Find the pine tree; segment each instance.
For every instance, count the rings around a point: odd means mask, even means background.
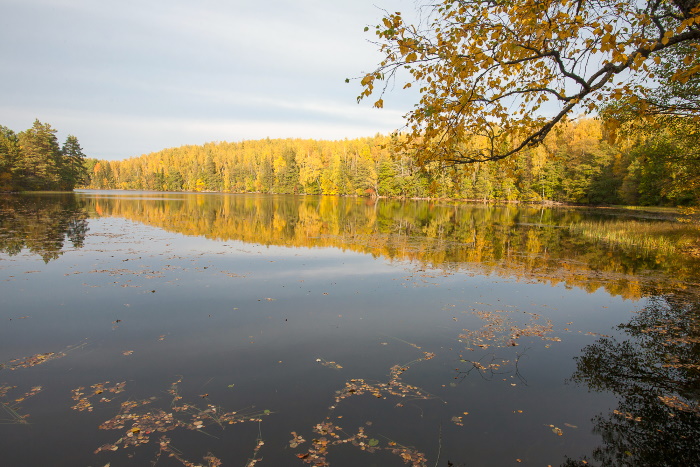
[[[20,156],[17,164],[16,175],[19,188],[27,190],[51,190],[60,188],[60,175],[62,168],[62,156],[56,136],[56,131],[48,124],[43,124],[37,119],[31,128],[19,134]]]
[[[13,174],[15,170],[20,151],[19,146],[19,141],[17,135],[9,128],[0,125],[0,191],[12,191],[17,189]]]
[[[86,175],[86,168],[84,164],[85,156],[76,136],[69,135],[64,144],[61,151],[62,156],[61,171],[61,188],[65,190],[71,190],[84,182]]]

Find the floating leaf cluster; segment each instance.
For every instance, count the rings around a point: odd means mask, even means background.
[[[343,368],[342,366],[333,361],[328,361],[322,358],[317,358],[316,361],[322,365],[329,368],[337,370],[339,370]]]
[[[351,379],[346,382],[344,388],[336,392],[334,403],[329,408],[329,414],[323,422],[317,424],[312,428],[313,432],[321,436],[312,438],[311,443],[307,450],[296,454],[298,458],[308,464],[318,467],[330,466],[327,456],[331,447],[346,444],[352,445],[363,451],[369,452],[386,451],[398,456],[407,464],[413,467],[426,467],[427,457],[415,448],[401,445],[394,441],[389,441],[383,444],[377,439],[371,438],[365,433],[365,427],[360,426],[354,434],[347,434],[342,427],[334,424],[331,420],[332,415],[342,401],[355,396],[369,395],[379,399],[386,399],[390,396],[426,400],[436,397],[420,388],[401,381],[401,375],[416,363],[434,358],[436,354],[429,352],[423,352],[423,357],[403,365],[395,365],[390,368],[388,382],[369,382],[364,379]],[[292,432],[292,438],[289,442],[290,448],[297,448],[308,441],[296,432]],[[417,349],[422,349],[415,344],[405,342]],[[396,407],[402,407],[403,403],[397,402]]]
[[[529,317],[529,321],[523,324],[517,323],[513,316],[517,312],[498,310],[493,312],[481,311],[471,312],[486,322],[480,329],[476,330],[465,329],[459,336],[468,346],[468,350],[474,350],[473,347],[486,348],[493,346],[500,347],[518,346],[517,340],[523,337],[533,336],[550,341],[561,341],[559,337],[548,337],[547,334],[553,332],[553,323],[547,319],[544,324],[539,323],[541,316],[535,313],[522,312],[522,316]]]
[[[78,402],[73,406],[71,408],[78,411],[93,411],[93,406],[90,399],[102,394],[106,392],[116,394],[123,392],[125,390],[126,382],[121,382],[111,387],[105,386],[110,383],[107,381],[103,383],[98,383],[91,386],[91,394],[87,395],[86,396],[85,387],[79,387],[71,391],[73,392],[72,399]],[[103,403],[112,402],[109,398],[102,396],[99,401]]]
[[[53,360],[65,357],[69,351],[75,350],[83,347],[86,343],[80,343],[82,344],[72,345],[67,347],[63,350],[58,352],[53,352],[39,353],[31,356],[14,359],[4,363],[0,363],[0,370],[5,369],[14,370],[28,368],[43,364]]]
[[[28,357],[10,360],[9,362],[0,365],[0,369],[5,369],[14,370],[33,367],[47,362],[56,359],[64,357],[67,354],[64,352],[49,352],[32,355]]]
[[[327,459],[327,455],[330,447],[345,444],[349,444],[367,452],[372,453],[384,450],[398,456],[407,464],[413,467],[425,467],[427,461],[426,456],[413,448],[400,445],[396,442],[390,441],[383,446],[377,439],[369,438],[364,427],[359,427],[356,433],[349,435],[345,434],[342,428],[328,421],[313,426],[313,432],[322,436],[312,439],[310,448],[306,452],[298,453],[297,457],[306,463],[318,467],[331,466]],[[296,447],[305,442],[302,437],[292,432],[293,437],[290,441],[290,447]]]
[[[30,415],[18,413],[20,408],[18,404],[26,399],[36,395],[43,390],[43,386],[34,386],[29,391],[18,397],[12,400],[8,400],[8,394],[16,388],[16,386],[11,386],[3,383],[0,387],[0,407],[10,418],[6,419],[0,418],[0,424],[28,424],[27,419]]]
[[[114,442],[102,445],[95,450],[95,454],[149,444],[154,436],[158,436],[159,450],[156,457],[166,454],[188,467],[193,467],[197,465],[185,459],[180,452],[171,446],[171,440],[164,434],[177,429],[201,431],[210,426],[217,426],[222,430],[227,425],[249,422],[262,422],[262,416],[271,414],[270,410],[242,413],[225,411],[213,404],[208,404],[203,408],[192,404],[179,402],[183,399],[178,390],[180,379],[172,384],[168,392],[173,398],[168,410],[150,406],[158,398],[152,398],[145,400],[129,400],[121,403],[118,414],[102,423],[99,428],[105,430],[120,430],[124,434]],[[222,465],[220,460],[210,454],[204,458],[210,467]],[[247,465],[252,466],[257,462],[256,455],[264,443],[259,438],[252,458]],[[92,386],[95,393],[103,388],[105,383]]]

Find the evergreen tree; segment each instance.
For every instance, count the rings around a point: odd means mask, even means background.
[[[202,171],[201,178],[203,181],[204,189],[210,191],[219,191],[221,188],[221,177],[216,164],[212,156],[211,151],[207,155],[204,165],[201,167]]]
[[[76,186],[80,185],[85,181],[86,175],[86,168],[84,164],[85,156],[76,136],[69,135],[64,144],[61,151],[63,157],[61,167],[61,188],[65,190],[73,190]]]
[[[18,184],[21,189],[32,190],[53,190],[61,188],[60,177],[62,170],[62,156],[56,136],[56,131],[48,124],[43,124],[37,119],[31,128],[19,134],[20,156],[17,164],[16,175]]]
[[[17,189],[16,182],[13,176],[20,153],[18,136],[10,129],[0,125],[0,191],[10,191]]]

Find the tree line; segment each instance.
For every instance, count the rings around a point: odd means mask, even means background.
[[[69,135],[63,145],[59,145],[55,130],[49,124],[41,123],[37,118],[31,128],[18,133],[0,124],[0,191],[23,191],[52,190],[69,191],[84,183],[86,172],[84,164],[85,156],[76,136]]]
[[[618,161],[605,161],[608,148],[588,147],[593,158],[580,157],[576,149],[556,172],[564,172],[561,195],[572,201],[607,202],[619,200],[633,204],[669,204],[698,203],[700,144],[700,0],[605,0],[585,2],[567,0],[490,2],[453,0],[417,1],[415,5],[417,15],[405,16],[400,12],[386,12],[372,30],[381,58],[372,71],[362,73],[359,79],[362,89],[357,101],[373,98],[375,107],[382,108],[392,88],[416,88],[419,97],[406,116],[399,146],[423,166],[439,162],[461,164],[517,158],[515,165],[529,159],[518,156],[557,139],[556,133],[582,114],[598,114],[605,123],[609,141],[614,141],[618,127],[627,138],[611,149],[620,154]],[[589,172],[602,172],[591,179]],[[476,137],[482,144],[470,144]]]
[[[314,194],[422,198],[444,198],[508,202],[541,202],[546,201],[589,204],[675,205],[696,205],[700,203],[700,162],[692,157],[694,138],[688,138],[689,129],[680,122],[658,128],[648,122],[648,132],[642,128],[616,128],[614,134],[600,119],[583,119],[565,124],[547,137],[542,145],[524,150],[504,160],[452,166],[440,160],[421,165],[411,153],[399,151],[395,136],[377,135],[373,137],[330,141],[299,139],[268,139],[238,142],[216,142],[172,148],[120,161],[87,159],[88,172],[85,187],[96,189],[130,189],[139,190],[249,193]],[[484,144],[476,137],[464,144]]]

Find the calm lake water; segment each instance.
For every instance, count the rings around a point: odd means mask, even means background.
[[[73,194],[6,195],[0,198],[0,466],[208,465],[239,466],[429,466],[582,465],[700,465],[700,262],[671,250],[622,238],[601,242],[592,231],[626,227],[636,230],[673,223],[658,215],[636,211],[501,207],[436,202],[255,195],[84,192]]]

